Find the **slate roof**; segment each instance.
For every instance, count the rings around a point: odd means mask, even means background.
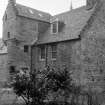
[[[64,22],[65,26],[63,27],[62,31],[57,34],[51,34],[50,27],[48,31],[43,34],[41,34],[39,35],[39,39],[37,43],[39,44],[50,43],[62,41],[75,39],[79,38],[80,31],[81,31],[86,24],[90,17],[94,11],[94,7],[92,10],[87,11],[85,6],[78,8],[64,13],[60,14],[54,16],[51,20],[53,20],[57,18],[58,20]]]
[[[33,19],[42,20],[40,21],[50,22],[50,17],[52,16],[48,13],[37,10],[29,7],[18,4],[16,4],[16,8],[18,13],[18,15],[26,17]]]
[[[51,43],[56,42],[70,40],[79,38],[80,32],[84,27],[91,16],[95,9],[95,6],[94,8],[90,10],[86,10],[86,6],[81,7],[76,9],[74,9],[70,11],[65,12],[54,16],[52,16],[48,13],[43,12],[29,7],[18,4],[16,4],[16,7],[18,15],[26,17],[33,19],[34,19],[50,23],[52,23],[50,22],[56,19],[58,19],[59,22],[63,22],[65,24],[61,32],[59,32],[56,34],[52,34],[51,31],[51,27],[49,27],[47,31],[43,33],[39,33],[38,40],[37,39],[37,44]]]

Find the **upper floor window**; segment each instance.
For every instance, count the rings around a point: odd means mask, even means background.
[[[58,33],[58,20],[56,20],[52,22],[51,25],[51,33],[54,34]]]
[[[56,45],[52,45],[51,47],[51,51],[52,59],[56,59],[57,55],[57,46]]]
[[[8,32],[7,35],[8,38],[10,38],[10,32]]]
[[[7,19],[7,14],[5,14],[5,22]]]
[[[24,52],[28,53],[29,47],[28,45],[24,45]]]
[[[45,46],[41,46],[40,49],[40,59],[43,60],[45,59],[46,55]]]

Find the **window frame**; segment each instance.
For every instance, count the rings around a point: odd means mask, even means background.
[[[29,51],[29,46],[28,45],[24,45],[24,49],[24,53],[28,53]],[[27,47],[27,49],[26,51],[25,47]]]
[[[39,49],[40,53],[39,54],[39,60],[41,61],[45,61],[46,59],[46,48],[43,44],[43,46],[40,46]],[[41,52],[44,51],[44,59],[42,56],[43,53]],[[44,50],[41,49],[44,48]]]
[[[10,32],[7,33],[7,38],[10,39],[11,35],[10,36]]]
[[[14,66],[10,66],[9,68],[9,72],[11,75],[16,73],[16,67]]]
[[[56,60],[57,58],[57,46],[58,45],[55,44],[51,45],[51,58],[52,60]],[[56,57],[53,56],[54,53],[56,53]],[[54,47],[56,48],[53,48]]]
[[[51,34],[57,34],[58,32],[58,18],[52,21],[51,22]],[[54,24],[52,23],[55,23],[56,21],[56,32],[53,31],[54,27],[53,29]]]

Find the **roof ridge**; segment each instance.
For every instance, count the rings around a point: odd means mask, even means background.
[[[50,13],[39,10],[28,6],[17,3],[16,2],[16,7],[17,5],[20,6],[31,9],[37,11],[37,12],[41,12],[47,14],[51,16],[51,14]]]
[[[70,13],[75,11],[86,7],[87,6],[83,6],[70,10],[66,11],[55,15],[53,15],[53,17],[64,14],[71,12]]]

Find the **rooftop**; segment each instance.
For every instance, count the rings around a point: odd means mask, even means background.
[[[30,18],[39,20],[47,22],[50,22],[51,15],[48,13],[43,12],[29,7],[18,4],[16,4],[17,12],[18,10],[18,15]]]
[[[53,20],[58,19],[59,22],[63,22],[65,24],[62,30],[60,30],[62,31],[56,34],[50,34],[52,33],[48,31],[43,34],[45,35],[40,35],[39,38],[38,42],[39,44],[48,43],[56,42],[61,41],[69,40],[79,38],[80,32],[86,24],[90,17],[94,11],[94,7],[92,10],[87,11],[85,6],[75,9],[71,10],[72,11],[67,11],[67,12],[56,15],[50,19]]]

